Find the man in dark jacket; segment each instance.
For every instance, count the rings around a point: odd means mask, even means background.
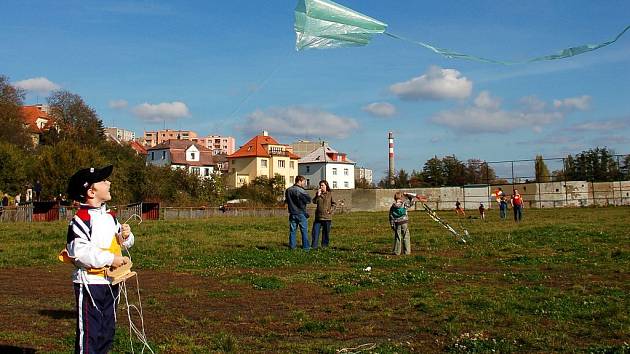
[[[304,189],[306,182],[305,177],[298,175],[295,179],[295,184],[287,189],[285,192],[285,199],[288,207],[289,219],[289,246],[292,250],[296,248],[296,232],[298,225],[302,236],[302,248],[308,251],[310,247],[308,237],[308,223],[307,221],[308,215],[306,211],[306,205],[312,200]]]

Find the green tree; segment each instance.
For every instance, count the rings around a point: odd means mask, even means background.
[[[365,178],[355,179],[355,188],[360,189],[369,189],[374,187],[365,179]]]
[[[21,108],[23,104],[24,93],[19,89],[12,86],[9,82],[9,78],[0,74],[0,141],[10,143],[24,149],[31,149],[33,145],[31,138],[22,115]]]
[[[413,188],[416,188],[421,187],[425,185],[423,178],[422,172],[413,169],[409,179],[409,186]]]
[[[568,155],[564,161],[565,175],[568,180],[605,181],[612,181],[620,179],[622,175],[620,171],[620,167],[614,157],[614,153],[606,148],[601,148],[597,148],[583,151],[574,157]]]
[[[621,161],[620,166],[620,179],[625,180],[630,180],[630,155],[625,155]]]
[[[435,156],[434,157],[426,161],[423,167],[422,176],[425,183],[429,186],[433,187],[444,186],[446,181],[445,180],[443,173],[444,170],[443,161]]]
[[[443,174],[447,186],[460,186],[466,184],[466,174],[465,172],[466,168],[464,164],[453,155],[451,156],[447,156],[442,159],[443,169]]]
[[[493,168],[489,166],[486,162],[479,159],[469,159],[466,164],[465,169],[466,180],[465,183],[470,184],[490,184],[494,182],[496,178],[496,174]]]
[[[71,175],[81,168],[96,167],[101,167],[106,165],[108,161],[104,158],[99,150],[95,147],[82,147],[76,144],[72,141],[64,141],[52,146],[40,146],[37,151],[36,162],[33,169],[33,179],[41,181],[42,187],[42,199],[51,199],[60,194],[65,194],[67,189],[67,183]]]
[[[26,186],[29,181],[29,173],[32,167],[32,162],[31,155],[24,150],[15,145],[6,142],[0,141],[0,192],[7,193],[14,195],[20,193],[24,194],[26,190]]]
[[[249,183],[231,191],[229,194],[229,199],[247,199],[250,205],[263,205],[267,206],[278,205],[283,199],[285,187],[284,179],[285,178],[277,174],[272,178],[261,176],[257,177]]]
[[[394,184],[395,188],[406,188],[410,187],[409,179],[409,175],[404,169],[400,169],[402,170],[399,170],[395,177],[395,182]]]
[[[80,96],[63,90],[59,90],[52,93],[48,100],[52,116],[56,121],[59,127],[58,133],[53,130],[43,137],[43,142],[47,144],[53,144],[60,140],[70,140],[80,145],[85,146],[100,145],[104,140],[104,130],[102,122],[98,117],[95,111],[85,103]]]
[[[544,183],[545,182],[549,182],[551,179],[551,175],[542,155],[537,155],[535,159],[535,170],[536,182]]]

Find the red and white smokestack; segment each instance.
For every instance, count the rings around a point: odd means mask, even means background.
[[[394,173],[395,175],[394,168],[394,143],[393,132],[389,132],[388,138],[389,150],[389,173],[388,175],[389,179],[389,183],[390,185],[394,185]]]

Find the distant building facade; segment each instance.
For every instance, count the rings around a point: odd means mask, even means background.
[[[299,156],[293,153],[291,146],[286,144],[280,144],[265,131],[263,131],[262,135],[258,135],[249,140],[246,144],[240,147],[234,154],[228,155],[229,171],[225,179],[227,186],[233,188],[239,187],[249,183],[257,177],[263,176],[269,178],[279,175],[283,177],[287,188],[292,185],[297,174]]]
[[[355,167],[355,180],[360,181],[364,179],[369,185],[372,185],[373,181],[373,170],[362,167]]]
[[[299,140],[289,145],[293,148],[293,152],[300,157],[304,157],[313,151],[321,147],[324,142],[322,141],[315,142],[315,141]]]
[[[135,133],[132,131],[120,128],[114,127],[109,127],[105,128],[105,134],[107,134],[111,136],[116,138],[118,141],[123,142],[129,142],[135,140]]]
[[[38,145],[42,134],[52,128],[57,129],[56,123],[53,118],[49,115],[50,111],[47,105],[38,104],[36,105],[29,105],[21,107],[22,118],[24,119],[24,124],[26,125],[31,137],[34,146]]]
[[[316,188],[320,180],[326,180],[332,189],[355,189],[355,173],[354,168],[355,162],[347,158],[346,153],[341,153],[333,149],[326,143],[322,143],[319,147],[299,160],[298,173],[307,179],[307,188]]]
[[[196,132],[189,130],[178,130],[164,129],[166,130],[149,131],[145,131],[141,142],[145,147],[153,147],[169,140],[189,140],[197,139],[198,137]]]
[[[191,141],[181,140],[169,140],[153,147],[147,148],[146,163],[158,166],[169,166],[174,169],[185,169],[191,173],[199,176],[202,178],[211,178],[215,171],[215,164],[210,150]]]
[[[232,136],[209,135],[201,138],[194,139],[192,140],[211,150],[214,155],[224,154],[229,156],[235,152],[235,140]]]

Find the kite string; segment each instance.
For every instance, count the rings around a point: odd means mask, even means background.
[[[237,114],[245,103],[256,93],[262,90],[267,84],[270,80],[279,70],[282,66],[286,66],[285,62],[287,57],[294,51],[290,50],[281,58],[284,60],[279,60],[276,66],[263,80],[258,83],[254,89],[248,91],[248,93],[233,110],[229,115],[228,118],[231,119]]]
[[[612,39],[598,44],[587,44],[566,48],[554,54],[535,57],[530,59],[519,61],[503,61],[470,55],[441,48],[422,42],[408,39],[404,37],[388,32],[384,32],[384,34],[392,38],[404,41],[421,46],[447,58],[456,59],[462,59],[489,63],[505,65],[510,65],[528,63],[540,61],[548,61],[566,58],[578,55],[598,49],[609,45],[615,42],[630,29],[630,25],[628,25]]]

